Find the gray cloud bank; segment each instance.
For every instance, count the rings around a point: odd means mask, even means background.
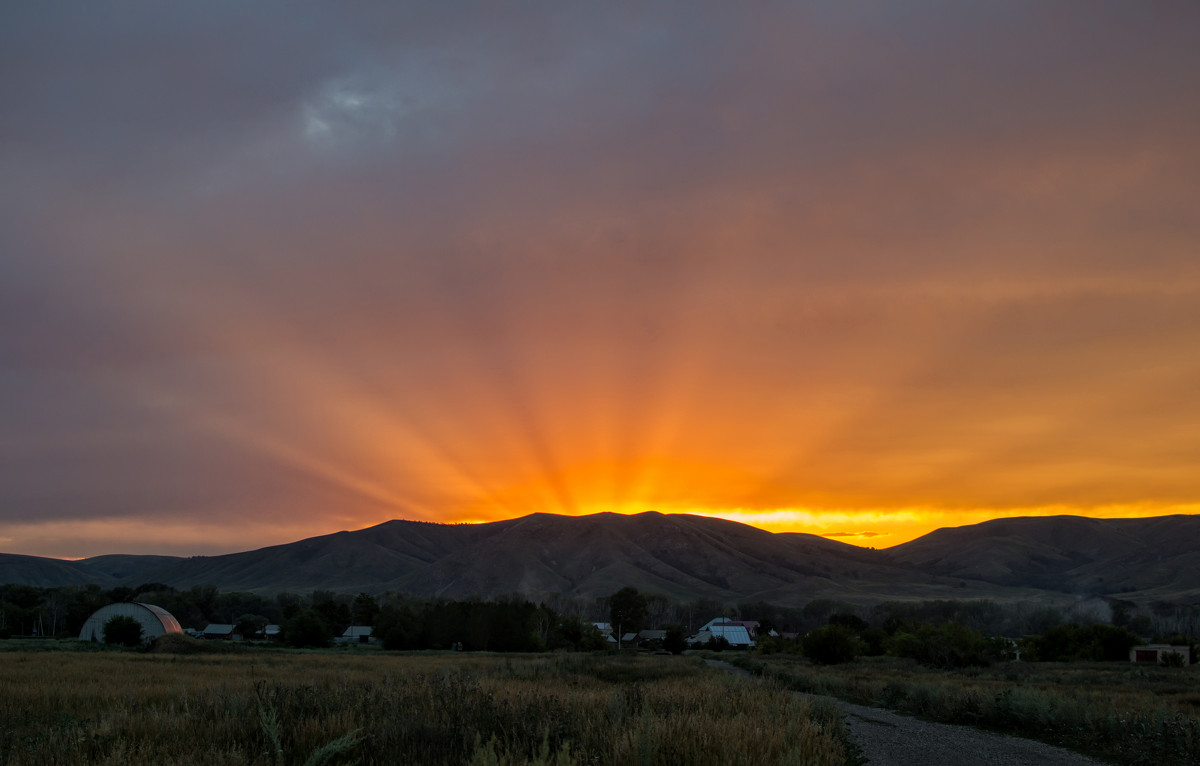
[[[37,522],[138,519],[221,525],[248,515],[337,527],[398,515],[438,518],[487,505],[512,511],[589,507],[578,465],[609,464],[607,501],[630,499],[653,482],[637,464],[671,454],[693,466],[723,460],[737,465],[719,487],[659,476],[661,501],[735,507],[1197,503],[1200,407],[1200,98],[1199,7],[1191,2],[674,4],[599,7],[403,4],[87,3],[8,3],[0,13],[0,534],[18,552],[97,553],[112,541],[27,538]],[[521,506],[515,485],[544,484],[548,508]]]

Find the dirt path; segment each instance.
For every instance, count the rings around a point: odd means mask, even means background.
[[[1048,766],[1103,766],[1100,762],[1074,752],[1031,740],[983,731],[967,727],[927,722],[881,709],[853,704],[827,697],[844,711],[851,737],[871,766]],[[706,660],[707,664],[746,678],[753,678],[748,672],[720,660]]]

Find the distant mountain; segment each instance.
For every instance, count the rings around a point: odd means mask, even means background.
[[[144,573],[181,559],[171,556],[114,554],[109,554],[83,559],[75,563],[83,570],[96,573],[119,582],[135,580],[140,584],[147,581],[139,578]]]
[[[894,598],[1033,598],[1036,592],[929,575],[869,550],[807,534],[773,534],[757,528],[720,519],[649,512],[632,516],[607,513],[577,517],[542,514],[479,525],[442,525],[396,520],[358,531],[337,533],[239,554],[184,559],[141,572],[139,578],[181,587],[212,583],[224,589],[269,592],[327,589],[344,592],[403,592],[425,597],[464,598],[517,594],[536,599],[591,598],[610,594],[626,585],[678,599],[759,600],[794,606],[822,596],[865,603]]]
[[[115,578],[100,572],[91,570],[79,562],[15,554],[0,554],[0,583],[29,585],[40,587],[59,587],[69,585],[99,584],[105,587],[112,587],[118,584]]]
[[[487,524],[451,525],[395,520],[362,530],[342,532],[236,554],[188,558],[112,555],[72,562],[0,553],[0,581],[47,586],[94,582],[107,587],[159,582],[178,587],[213,584],[225,591],[281,592],[326,589],[341,592],[404,592],[425,597],[466,598],[518,594],[535,599],[586,598],[607,595],[626,585],[680,600],[703,598],[799,605],[824,596],[863,604],[893,599],[988,599],[1058,602],[1096,593],[1135,600],[1200,601],[1200,556],[1191,543],[1200,538],[1200,516],[1107,520],[1071,517],[1001,519],[971,526],[943,529],[891,549],[876,552],[808,534],[775,534],[734,522],[696,516],[650,513],[629,516],[608,513],[577,517],[538,514]]]
[[[999,585],[1083,594],[1113,595],[1134,600],[1200,601],[1200,516],[1176,515],[1141,519],[1099,519],[1071,516],[1004,518],[964,527],[941,529],[886,551],[898,563],[911,565],[932,574],[981,581]]]

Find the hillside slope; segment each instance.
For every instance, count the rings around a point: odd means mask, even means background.
[[[897,563],[911,565],[940,576],[967,578],[1011,587],[1034,588],[1070,593],[1108,595],[1136,600],[1186,600],[1200,597],[1200,516],[1177,515],[1142,519],[1098,519],[1070,516],[1007,518],[962,527],[941,529],[886,551]]]
[[[1200,516],[1105,520],[1076,517],[1013,518],[938,530],[914,541],[879,552],[807,534],[776,533],[720,519],[653,512],[629,516],[608,513],[576,517],[540,514],[486,524],[448,525],[393,520],[368,529],[330,534],[247,552],[208,557],[102,556],[75,562],[0,553],[0,581],[46,586],[94,583],[107,587],[158,582],[181,588],[212,584],[225,591],[300,592],[323,589],[349,593],[403,592],[430,598],[491,598],[516,594],[535,599],[593,599],[629,585],[678,600],[762,601],[795,606],[821,597],[863,603],[902,599],[977,599],[1064,602],[1082,595],[1109,595],[1137,601],[1200,602],[1200,555],[1192,542],[1200,538]]]

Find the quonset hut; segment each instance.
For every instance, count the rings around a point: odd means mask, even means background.
[[[160,607],[149,604],[130,602],[124,602],[107,605],[93,613],[83,625],[79,637],[80,641],[104,642],[104,628],[106,623],[114,617],[119,616],[131,617],[141,624],[143,631],[143,640],[148,641],[159,636],[170,633],[183,633],[180,624],[170,613]]]

